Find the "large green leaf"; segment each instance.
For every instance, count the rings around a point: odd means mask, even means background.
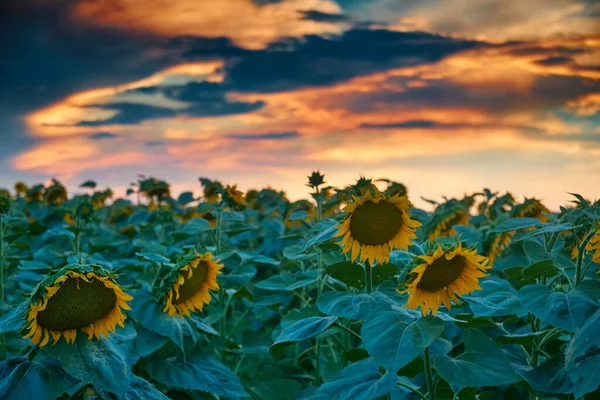
[[[362,265],[348,261],[344,261],[329,265],[325,269],[325,271],[329,276],[342,282],[349,286],[360,289],[364,288],[365,282],[365,273]]]
[[[444,331],[445,323],[440,319],[429,316],[415,320],[405,313],[393,309],[393,311],[381,312],[375,315],[364,323],[361,333],[365,347],[371,356],[389,370],[395,372],[409,363],[420,354]]]
[[[169,338],[183,351],[185,351],[186,342],[190,341],[195,343],[196,339],[195,330],[186,318],[180,317],[171,317],[162,310],[164,306],[156,301],[147,291],[139,290],[133,294],[133,299],[131,304],[133,317],[143,326],[149,330]]]
[[[546,394],[562,394],[571,393],[573,385],[567,374],[563,360],[559,358],[549,359],[537,367],[533,368],[528,366],[520,366],[514,365],[516,372],[538,392]]]
[[[118,343],[125,355],[129,365],[134,365],[141,358],[153,353],[162,347],[168,340],[166,337],[145,328],[142,328],[138,333],[131,327],[124,335],[122,331],[114,335],[114,341]],[[130,327],[130,325],[126,325],[126,327]]]
[[[514,371],[501,349],[485,334],[475,329],[466,329],[463,335],[465,348],[464,353],[455,358],[444,356],[437,356],[434,360],[434,366],[437,373],[445,380],[455,387],[474,387],[507,385],[519,381],[520,377]]]
[[[558,292],[554,292],[550,289],[540,284],[532,284],[524,287],[519,290],[518,298],[525,309],[546,323],[563,329],[572,332],[578,329],[598,307],[584,294],[576,290],[572,290],[566,293]]]
[[[0,398],[6,400],[21,400],[26,399],[53,400],[67,392],[75,382],[61,367],[56,360],[50,359],[39,362],[28,361],[25,357],[8,359],[0,364]]]
[[[74,344],[68,344],[62,340],[47,349],[48,353],[60,360],[63,369],[74,377],[85,382],[90,383],[102,390],[118,394],[126,391],[129,386],[131,375],[127,364],[121,352],[109,340],[102,337],[98,340],[88,340],[86,335],[78,334]]]
[[[185,360],[180,356],[166,358],[158,357],[151,357],[147,360],[146,364],[148,372],[152,378],[167,386],[180,389],[197,390],[210,393],[216,396],[222,396],[235,398],[248,396],[237,376],[230,371],[226,366],[212,358],[208,357],[194,356],[189,357]]]
[[[371,400],[378,399],[390,392],[395,385],[396,379],[396,375],[389,372],[383,375],[379,372],[379,363],[373,361],[369,359],[360,361],[345,368],[336,375],[330,380],[323,384],[311,397],[312,400]]]
[[[565,359],[565,363],[567,372],[574,384],[574,391],[577,397],[595,390],[600,386],[600,309],[574,334],[567,348]]]
[[[302,384],[296,380],[281,378],[263,381],[249,388],[249,392],[254,400],[283,400],[294,399],[302,389]]]
[[[132,375],[130,386],[127,392],[124,397],[124,400],[169,400],[169,397],[165,395],[161,392],[153,385],[149,382],[135,375]]]
[[[328,315],[359,320],[367,320],[371,315],[379,313],[383,311],[389,311],[395,302],[384,294],[379,292],[375,292],[371,294],[355,294],[343,292],[335,292],[331,291],[323,294],[317,300],[317,305],[320,311]]]
[[[462,297],[467,300],[471,309],[476,317],[510,316],[524,312],[513,288],[512,289],[507,281],[495,279],[488,279],[480,282],[481,291],[476,291]]]
[[[511,218],[511,219],[504,221],[490,231],[492,233],[499,233],[512,231],[526,228],[539,226],[542,223],[536,218]]]
[[[272,347],[278,347],[283,346],[289,343],[297,342],[315,337],[323,332],[336,322],[337,318],[335,317],[310,317],[295,322],[283,330],[277,338]]]
[[[257,283],[255,286],[264,290],[287,291],[292,291],[309,285],[317,281],[318,273],[317,269],[305,272],[301,272],[294,276],[292,274],[283,272],[283,273],[275,275],[267,279]]]

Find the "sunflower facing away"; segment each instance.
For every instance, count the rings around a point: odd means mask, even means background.
[[[542,213],[551,214],[550,210],[538,200],[533,198],[531,199],[526,199],[523,203],[516,206],[515,207],[512,213],[514,217],[520,217],[537,218],[542,222],[546,222],[551,219],[546,215]]]
[[[372,264],[376,261],[381,263],[389,261],[391,250],[395,247],[405,250],[410,246],[411,240],[416,238],[415,231],[421,224],[420,222],[410,219],[409,214],[410,203],[407,197],[397,195],[389,197],[382,193],[374,187],[370,190],[366,190],[362,197],[352,195],[354,202],[345,206],[344,211],[351,214],[337,226],[338,230],[336,237],[343,237],[339,244],[344,244],[343,253],[352,251],[350,260],[354,261],[360,254],[360,261],[368,260]]]
[[[90,341],[94,335],[98,340],[101,335],[108,337],[109,332],[115,332],[117,325],[124,327],[123,323],[126,317],[121,310],[131,310],[126,302],[131,299],[105,270],[101,267],[93,265],[70,265],[61,269],[58,273],[48,277],[39,284],[31,299],[27,316],[29,333],[24,338],[32,337],[32,343],[46,346],[52,338],[55,345],[63,335],[67,343],[75,341],[78,331],[87,334]]]
[[[463,204],[456,200],[452,199],[438,206],[434,213],[434,217],[429,223],[427,227],[428,237],[431,242],[438,237],[442,237],[453,236],[457,233],[454,227],[457,225],[468,225],[471,217],[467,209]]]
[[[163,311],[167,312],[171,316],[190,316],[190,313],[197,310],[202,311],[204,304],[209,304],[211,299],[210,290],[219,290],[219,286],[217,282],[217,275],[221,274],[220,270],[223,268],[223,265],[215,261],[213,255],[207,252],[203,255],[198,254],[186,256],[179,264],[180,268],[176,269],[166,278],[165,283],[167,287],[165,298],[165,306]]]
[[[600,229],[596,231],[594,235],[591,239],[586,247],[586,251],[593,252],[592,257],[592,261],[596,263],[600,264]]]
[[[499,257],[509,246],[515,233],[513,230],[509,232],[503,232],[494,234],[489,241],[487,239],[484,243],[484,246],[487,245],[487,252],[489,263],[492,266],[495,260],[495,259]]]
[[[434,317],[441,304],[445,305],[447,309],[451,309],[451,300],[458,302],[457,297],[481,289],[478,280],[486,275],[485,271],[491,267],[487,265],[487,258],[476,254],[476,250],[464,249],[460,243],[445,249],[440,245],[435,251],[430,251],[428,255],[418,256],[420,264],[414,267],[411,272],[413,279],[406,285],[406,289],[398,292],[402,294],[408,292],[410,293],[406,306],[413,309],[420,307],[423,316],[427,315],[428,311],[432,310]]]

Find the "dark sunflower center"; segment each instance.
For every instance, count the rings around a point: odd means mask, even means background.
[[[186,278],[184,284],[179,287],[179,298],[173,301],[174,304],[178,304],[186,301],[193,297],[201,288],[203,283],[205,282],[208,274],[208,261],[200,261],[197,267],[193,270],[193,274],[191,278],[187,279],[187,273],[188,272],[184,271],[184,275]]]
[[[386,201],[381,201],[378,203],[368,201],[363,204],[358,206],[352,214],[350,222],[350,230],[352,237],[362,245],[381,245],[388,242],[396,236],[402,227],[403,224],[402,213],[395,205]]]
[[[38,322],[41,327],[48,329],[61,331],[65,330],[78,329],[89,325],[99,320],[108,314],[113,308],[116,302],[116,296],[113,290],[104,286],[101,281],[94,279],[88,283],[81,279],[68,278],[48,302],[46,309],[38,313]]]
[[[435,292],[448,286],[459,278],[467,264],[467,259],[463,256],[457,255],[449,261],[444,257],[436,260],[430,265],[427,268],[423,274],[420,281],[417,285],[417,288],[429,292]]]

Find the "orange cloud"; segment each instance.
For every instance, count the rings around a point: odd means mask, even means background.
[[[74,18],[112,26],[124,27],[141,31],[147,31],[166,36],[189,35],[204,37],[231,37],[238,45],[250,48],[261,48],[280,37],[299,37],[310,34],[340,33],[344,24],[319,22],[301,19],[301,11],[315,10],[320,12],[336,14],[341,12],[339,5],[333,0],[288,0],[262,5],[249,0],[206,1],[190,0],[117,0],[104,2],[87,0],[78,4],[73,11]]]

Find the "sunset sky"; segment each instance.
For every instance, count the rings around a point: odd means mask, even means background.
[[[287,191],[290,198],[307,197],[306,178],[315,168],[326,174],[327,183],[343,187],[361,176],[392,179],[406,184],[416,204],[421,196],[440,200],[442,195],[457,196],[486,188],[539,197],[554,210],[570,198],[567,192],[576,192],[590,198],[600,198],[600,1],[566,0],[8,0],[0,8],[0,187],[11,187],[17,179],[33,185],[56,177],[73,190],[86,179],[98,180],[100,187],[109,185],[121,196],[139,172],[170,181],[174,193],[199,189],[198,177],[210,177],[248,189],[270,186]]]

